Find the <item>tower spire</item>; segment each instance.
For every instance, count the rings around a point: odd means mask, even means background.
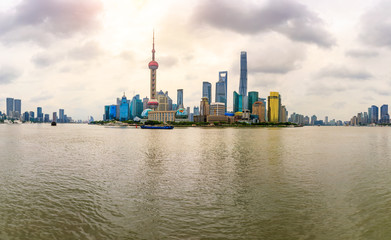
[[[152,56],[152,61],[155,61],[155,55],[154,42],[154,29],[153,31],[153,43]]]

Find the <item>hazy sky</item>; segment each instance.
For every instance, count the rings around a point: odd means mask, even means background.
[[[139,93],[141,97],[149,96],[149,71],[147,65],[151,58],[152,30],[156,32],[156,58],[160,65],[157,74],[157,89],[167,91],[176,103],[176,89],[184,88],[184,105],[192,107],[200,103],[202,81],[212,82],[213,99],[219,71],[228,71],[228,109],[232,109],[232,92],[239,89],[239,67],[240,51],[248,51],[248,91],[259,91],[261,97],[267,97],[270,91],[279,91],[290,114],[294,112],[309,115],[315,114],[322,119],[327,115],[331,118],[347,120],[358,112],[363,112],[371,105],[391,104],[390,62],[391,58],[391,1],[348,0],[342,1],[285,0],[247,1],[217,0],[145,0],[0,0],[0,110],[5,111],[5,97],[22,98],[22,111],[36,111],[37,106],[43,107],[44,113],[50,113],[64,107],[66,114],[76,119],[86,119],[90,115],[102,120],[104,105],[112,104],[125,92],[128,99]]]

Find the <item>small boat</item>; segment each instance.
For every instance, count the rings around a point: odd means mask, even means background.
[[[175,127],[171,126],[154,126],[142,125],[141,128],[144,129],[172,129]]]
[[[56,122],[52,122],[51,125],[52,126],[56,126],[57,125]]]

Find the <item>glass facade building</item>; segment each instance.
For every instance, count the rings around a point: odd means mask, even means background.
[[[239,94],[243,96],[247,96],[247,53],[244,51],[241,52],[240,61],[240,79],[239,90]]]
[[[183,89],[178,89],[177,92],[177,105],[178,109],[181,108],[185,107],[184,106],[183,103]]]
[[[212,97],[211,93],[212,87],[211,83],[204,81],[203,84],[202,93],[202,97],[204,97],[208,98],[208,102],[210,105],[211,101],[211,97]]]
[[[7,114],[8,118],[12,118],[14,110],[14,99],[12,98],[6,98],[6,116]]]
[[[389,123],[388,105],[386,104],[385,104],[381,106],[381,113],[380,115],[381,123]]]
[[[242,106],[243,106],[242,99],[242,95],[239,94],[235,91],[234,90],[233,97],[233,109],[234,113],[238,112],[242,112],[243,111]]]
[[[279,93],[277,92],[270,92],[270,96],[268,98],[268,121],[270,122],[277,123],[281,121],[281,98]]]
[[[252,108],[254,103],[258,101],[259,95],[259,93],[255,91],[252,91],[248,93],[248,111],[249,109],[251,113],[253,109]]]
[[[126,97],[125,95],[124,95],[121,100],[120,108],[120,112],[119,119],[120,121],[124,121],[129,120],[130,115],[130,111],[129,102]]]
[[[371,123],[378,123],[379,116],[378,111],[378,107],[374,105],[371,106],[372,119]]]
[[[228,76],[227,71],[221,71],[223,72],[219,72],[219,80],[216,84],[216,91],[215,98],[215,102],[224,103],[225,105],[225,110],[226,112],[227,98],[227,78]]]

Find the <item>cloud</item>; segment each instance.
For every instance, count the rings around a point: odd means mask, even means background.
[[[170,56],[161,56],[163,57],[159,57],[159,64],[164,67],[169,68],[174,66],[178,63],[178,59],[176,57]]]
[[[308,95],[323,96],[328,96],[335,93],[339,93],[347,91],[353,89],[339,84],[326,84],[328,85],[323,84],[319,83],[321,84],[312,84],[307,90]]]
[[[349,50],[345,53],[346,55],[347,56],[355,58],[371,58],[379,56],[379,53],[375,51],[368,50],[352,49],[350,50]]]
[[[22,73],[14,68],[10,67],[3,67],[1,68],[0,69],[0,85],[4,84],[8,84],[12,82],[18,78],[21,74]]]
[[[370,10],[364,15],[362,16],[361,21],[361,30],[359,36],[360,40],[365,43],[369,45],[380,47],[391,47],[391,15],[389,14],[391,10],[391,1],[382,1],[382,2]]]
[[[76,33],[84,32],[85,33],[97,29],[99,22],[98,17],[102,9],[102,3],[97,0],[23,0],[11,10],[4,13],[0,13],[0,40],[8,43],[16,41],[32,41],[44,46],[52,41],[56,38],[66,38],[70,37]]]
[[[36,67],[42,67],[42,68],[50,66],[56,63],[61,60],[61,57],[51,55],[47,54],[38,54],[34,56],[33,56],[31,60]]]
[[[31,98],[30,101],[31,102],[39,102],[49,100],[53,98],[53,95],[46,93],[41,93],[41,94]]]
[[[104,52],[101,48],[99,44],[93,41],[91,41],[86,43],[80,47],[74,48],[73,50],[69,51],[68,56],[73,59],[78,60],[89,60],[94,59],[104,54]]]
[[[305,49],[299,45],[286,43],[284,49],[276,45],[266,45],[260,49],[253,52],[248,53],[248,62],[249,72],[254,73],[285,74],[292,71],[301,68],[300,62],[305,59],[306,55]]]
[[[284,35],[294,41],[316,44],[317,46],[328,48],[336,44],[334,37],[325,29],[324,22],[313,12],[312,12],[305,6],[292,0],[270,0],[263,6],[247,2],[247,4],[239,4],[235,1],[223,0],[208,1],[204,0],[197,7],[193,16],[192,21],[195,26],[205,24],[217,28],[226,29],[243,34],[252,34],[273,31]]]
[[[322,78],[339,78],[348,79],[363,80],[367,80],[373,77],[370,73],[364,70],[355,70],[347,68],[343,66],[339,66],[332,65],[325,67],[318,72],[317,77]]]

